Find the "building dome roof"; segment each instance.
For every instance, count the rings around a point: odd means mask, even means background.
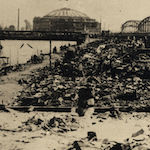
[[[52,11],[43,17],[72,17],[85,18],[89,18],[87,15],[81,12],[68,8],[61,8],[63,9],[59,9]]]

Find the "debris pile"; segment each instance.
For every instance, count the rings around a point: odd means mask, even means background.
[[[150,97],[149,90],[150,86],[150,82],[149,77],[150,71],[148,59],[150,59],[149,50],[142,50],[141,47],[142,44],[138,41],[127,40],[121,41],[113,40],[104,41],[97,41],[87,45],[83,46],[66,47],[64,52],[61,52],[61,59],[56,61],[52,64],[52,68],[46,67],[42,69],[36,71],[31,75],[29,79],[22,81],[24,80],[18,82],[24,85],[24,89],[18,98],[19,104],[24,105],[41,105],[64,106],[76,106],[78,98],[78,93],[79,89],[87,86],[91,88],[92,95],[94,98],[96,107],[97,106],[132,105],[133,107],[137,103],[142,106],[148,105],[148,101]]]
[[[143,135],[144,130],[142,129],[133,134],[136,137],[133,137],[133,136],[125,140],[124,141],[124,142],[111,141],[108,139],[97,139],[96,134],[97,133],[91,132],[86,133],[88,134],[88,136],[85,138],[83,138],[79,140],[74,141],[68,145],[68,150],[79,149],[91,149],[108,150],[125,150],[142,149],[149,149],[149,144],[147,144],[149,140],[147,135]],[[91,139],[89,140],[89,134],[92,135],[94,135],[95,138],[91,140]]]
[[[149,136],[148,136],[144,134],[144,130],[142,129],[138,131],[137,132],[132,134],[132,137],[131,137],[127,139],[122,143],[117,142],[113,141],[109,141],[108,139],[104,139],[101,146],[101,149],[115,150],[119,149],[117,150],[125,150],[140,149],[149,149],[149,144],[146,143],[149,143]]]
[[[21,92],[18,96],[19,101],[17,102],[21,105],[45,105],[60,106],[58,105],[66,106],[70,106],[74,105],[74,100],[76,99],[74,90],[75,91],[74,86],[75,88],[75,84],[71,79],[63,78],[62,77],[58,75],[53,75],[55,76],[50,75],[49,68],[47,67],[43,69],[39,69],[38,71],[34,72],[33,73],[29,79],[24,79],[17,81],[25,87],[25,90]]]
[[[38,55],[33,55],[32,57],[31,55],[31,59],[27,62],[30,63],[28,62],[35,64],[42,63],[42,62],[44,59],[43,55],[37,56]]]
[[[38,116],[34,115],[36,116],[34,116],[30,118],[26,121],[22,123],[22,126],[17,127],[21,130],[18,131],[30,131],[28,132],[32,131],[41,130],[41,129],[45,131],[51,131],[55,132],[59,133],[58,132],[62,133],[70,131],[76,131],[79,127],[79,125],[75,118],[67,116],[64,118],[56,117],[50,118],[52,119],[45,118]]]

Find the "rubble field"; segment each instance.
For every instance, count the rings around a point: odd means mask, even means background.
[[[150,88],[150,82],[149,78],[150,70],[149,64],[150,54],[150,50],[143,49],[139,41],[129,40],[120,41],[116,40],[100,40],[86,45],[65,47],[58,56],[52,64],[52,67],[47,66],[41,69],[32,72],[28,78],[23,78],[18,81],[19,85],[23,86],[23,90],[20,92],[16,98],[16,103],[13,105],[30,105],[37,106],[35,105],[50,106],[62,106],[68,107],[77,106],[77,102],[79,97],[78,93],[80,89],[88,87],[92,91],[90,91],[95,103],[94,106],[99,107],[129,106],[134,107],[149,107],[149,100],[150,96],[149,92]]]
[[[61,107],[71,107],[72,111],[68,113],[40,112],[32,111],[32,109],[27,113],[20,112],[7,108],[7,112],[1,112],[0,115],[0,140],[0,149],[9,150],[29,150],[33,149],[52,150],[132,150],[146,150],[150,149],[150,123],[150,117],[149,113],[145,112],[145,108],[150,108],[149,99],[150,81],[149,77],[150,71],[149,64],[150,54],[149,50],[143,47],[143,43],[141,41],[129,40],[120,41],[115,39],[99,40],[94,42],[78,46],[62,47],[61,53],[53,55],[52,66],[46,65],[42,67],[37,67],[21,77],[15,79],[16,84],[21,87],[13,99],[13,105],[11,102],[11,106],[31,106],[31,108],[35,106],[50,106],[58,108]],[[121,112],[117,110],[109,111],[102,113],[94,113],[94,107],[107,108],[126,107],[135,108],[139,107],[143,108],[143,112],[137,112],[131,111],[125,112]],[[83,99],[91,99],[92,104],[86,103],[88,105],[92,105],[93,107],[87,108],[84,115],[81,118],[76,112],[76,108],[79,104],[79,99]]]

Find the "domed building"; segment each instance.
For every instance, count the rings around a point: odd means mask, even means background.
[[[60,32],[87,32],[92,34],[96,34],[101,32],[101,24],[99,23],[94,19],[89,18],[86,14],[80,12],[69,8],[63,8],[61,9],[55,10],[49,13],[43,17],[35,17],[33,21],[33,30],[36,31],[43,31]]]

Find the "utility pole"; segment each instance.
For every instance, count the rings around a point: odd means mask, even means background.
[[[50,46],[49,57],[50,69],[51,71],[52,65],[51,59],[52,49],[52,43],[50,39]]]
[[[19,30],[20,26],[19,28],[20,22],[20,9],[18,7],[18,24],[17,28],[18,32]]]

